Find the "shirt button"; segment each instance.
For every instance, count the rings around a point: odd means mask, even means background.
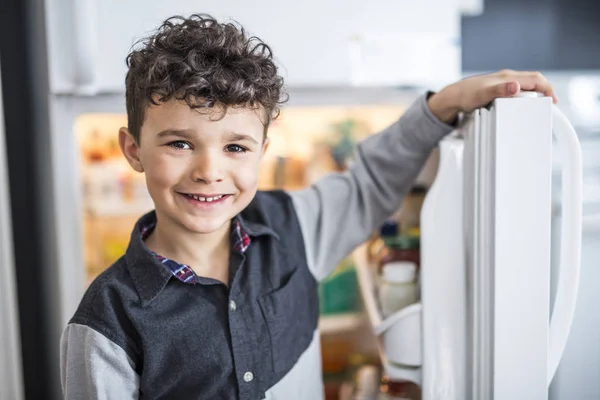
[[[250,382],[252,381],[254,377],[252,372],[246,372],[243,377],[244,381],[246,382]]]
[[[237,307],[235,302],[232,299],[229,303],[229,307],[231,311],[235,311]]]

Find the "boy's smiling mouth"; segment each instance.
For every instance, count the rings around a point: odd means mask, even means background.
[[[195,199],[200,201],[207,202],[211,202],[216,201],[220,199],[226,195],[214,195],[206,196],[191,194],[186,194],[187,196]]]
[[[207,205],[210,204],[215,204],[222,203],[226,199],[232,195],[228,194],[206,194],[184,193],[179,193],[187,198],[188,200],[194,204],[203,203]]]

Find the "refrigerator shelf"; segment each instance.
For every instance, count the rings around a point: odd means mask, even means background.
[[[329,334],[329,335],[354,331],[363,325],[365,319],[363,313],[343,313],[345,314],[327,315],[321,315],[319,321],[319,329],[321,334]]]
[[[376,339],[376,346],[386,375],[393,380],[407,380],[419,384],[421,380],[421,368],[413,365],[421,365],[421,336],[420,332],[421,308],[421,303],[412,305],[385,319],[381,315],[375,295],[374,267],[368,264],[367,245],[362,245],[354,251],[352,257],[355,263],[360,290],[363,299],[365,311]],[[385,332],[395,328],[401,328],[393,332],[394,337],[393,349],[389,346],[393,343],[387,342],[388,352],[401,353],[406,350],[405,357],[411,365],[401,366],[390,363],[386,354],[386,347]],[[394,336],[403,331],[407,334],[402,336]]]

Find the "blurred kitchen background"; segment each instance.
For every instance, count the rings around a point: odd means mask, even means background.
[[[124,252],[134,221],[152,206],[141,175],[133,174],[119,152],[117,130],[126,124],[124,101],[125,56],[132,44],[170,15],[207,12],[220,17],[232,17],[272,46],[286,78],[290,100],[269,133],[273,141],[261,171],[260,188],[302,188],[325,174],[345,169],[355,143],[395,121],[415,98],[428,89],[437,90],[461,77],[505,68],[541,71],[554,83],[561,106],[577,130],[584,153],[584,222],[581,284],[574,324],[563,360],[549,392],[551,400],[600,400],[600,190],[600,2],[593,0],[371,0],[307,0],[301,3],[285,0],[225,1],[3,0],[0,10],[0,69],[1,73],[0,146],[0,317],[6,329],[0,329],[0,400],[60,399],[58,348],[60,332],[75,309],[87,284]],[[323,371],[329,400],[338,398],[341,388],[362,365],[379,365],[378,353],[363,311],[353,260],[349,257],[320,288]],[[436,173],[437,156],[435,151],[403,205],[382,231],[402,238],[394,245],[418,263],[420,204]],[[380,233],[375,233],[369,249],[374,258],[386,256]],[[561,217],[558,203],[555,209],[556,222]]]

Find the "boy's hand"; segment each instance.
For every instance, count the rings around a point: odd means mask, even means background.
[[[497,98],[515,96],[520,90],[540,92],[553,98],[555,104],[557,99],[552,86],[540,72],[531,72],[504,70],[494,73],[469,77],[448,86],[430,97],[428,101],[431,112],[443,122],[452,123],[461,112],[469,112],[486,105]]]

